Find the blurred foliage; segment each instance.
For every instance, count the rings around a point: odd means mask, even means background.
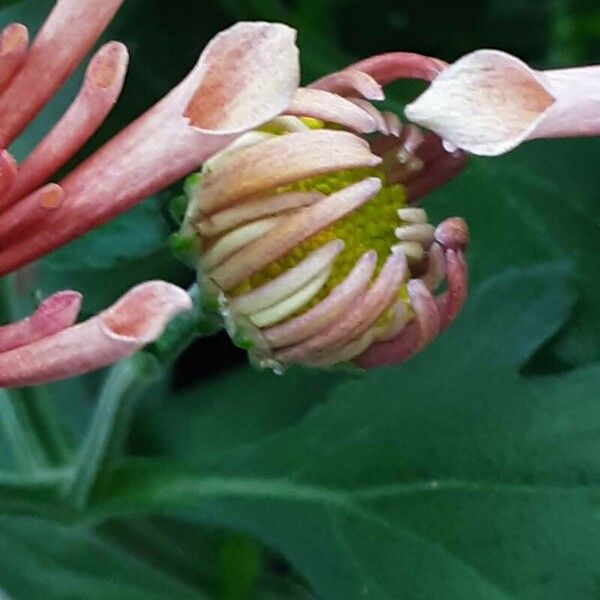
[[[176,379],[148,382],[128,442],[129,457],[110,466],[84,506],[76,509],[63,499],[75,475],[66,462],[85,433],[104,372],[35,390],[0,392],[0,590],[16,600],[74,598],[271,600],[438,599],[592,599],[600,597],[600,533],[597,520],[600,483],[600,285],[597,262],[600,251],[599,140],[534,142],[501,159],[472,160],[465,173],[426,201],[433,220],[456,214],[467,218],[473,235],[469,255],[473,290],[466,310],[449,332],[409,364],[358,375],[292,370],[283,378],[251,370],[223,338],[207,338],[190,349],[175,368]],[[484,0],[401,2],[391,0],[128,0],[102,40],[121,39],[131,50],[131,68],[123,96],[107,123],[75,160],[79,160],[168,91],[185,74],[214,33],[240,19],[282,20],[298,28],[304,80],[308,81],[363,56],[390,50],[412,50],[451,60],[477,47],[500,47],[542,68],[600,61],[600,9],[597,0]],[[158,276],[188,286],[193,276],[169,254],[167,209],[174,187],[28,269],[14,314],[25,314],[33,303],[32,293],[71,287],[85,292],[85,313],[98,312],[133,283]],[[81,68],[15,145],[14,152],[22,157],[69,103],[83,74]],[[35,428],[37,409],[55,407],[62,434],[49,431],[39,447],[26,445],[27,430],[11,427],[21,409]],[[0,21],[22,20],[35,29],[53,4],[51,0],[0,1]],[[397,109],[414,91],[414,86],[395,85],[387,102]]]

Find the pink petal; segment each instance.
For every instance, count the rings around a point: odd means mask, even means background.
[[[377,178],[368,178],[360,182],[349,186],[325,198],[313,205],[300,210],[292,216],[287,218],[260,238],[233,255],[210,274],[211,279],[224,291],[228,291],[241,283],[246,279],[286,253],[299,243],[360,207],[379,191],[382,182]]]
[[[385,96],[381,85],[372,77],[366,73],[350,67],[346,69],[326,76],[310,84],[309,88],[328,91],[345,96],[357,93],[364,98],[368,100],[384,100]]]
[[[133,288],[110,308],[89,320],[15,349],[0,353],[0,387],[17,387],[33,385],[73,376],[105,366],[133,353],[159,337],[169,320],[174,316],[192,308],[191,300],[185,291],[171,284],[160,281],[150,281]]]
[[[70,326],[75,322],[81,306],[81,296],[78,292],[70,291],[63,291],[55,294],[44,300],[32,315],[20,321],[0,327],[0,353],[25,345],[60,331]]]
[[[58,0],[49,16],[33,42],[22,66],[7,88],[0,97],[0,147],[7,147],[35,116],[75,69],[117,11],[124,0]]]
[[[360,71],[369,75],[381,85],[386,85],[400,79],[419,79],[430,81],[436,78],[447,64],[441,60],[417,54],[404,52],[390,52],[365,59],[349,66],[346,70],[353,71]],[[331,85],[327,85],[329,91],[342,93],[342,88]],[[323,80],[319,80],[322,86]]]
[[[126,47],[118,42],[110,42],[102,47],[96,54],[88,67],[81,90],[67,111],[51,131],[28,156],[20,166],[18,176],[10,195],[12,202],[22,198],[41,185],[73,156],[93,134],[102,123],[114,105],[121,92],[127,69],[128,55]]]
[[[362,255],[351,272],[342,283],[335,287],[327,297],[312,308],[300,315],[281,324],[262,331],[264,337],[272,347],[277,348],[291,345],[306,339],[318,333],[340,317],[365,290],[375,269],[377,258],[376,252],[370,251]]]
[[[320,90],[303,88],[299,88],[294,95],[292,101],[285,111],[289,115],[310,117],[341,125],[360,133],[371,133],[377,129],[377,122],[366,110],[336,94]]]
[[[600,66],[541,72],[533,70],[514,56],[496,50],[479,50],[463,57],[446,69],[416,101],[406,107],[406,117],[434,131],[454,146],[475,154],[493,156],[505,153],[526,140],[535,138],[600,135]]]
[[[372,154],[367,143],[359,137],[348,132],[324,130],[315,130],[304,133],[294,133],[273,138],[241,149],[217,164],[217,166],[203,177],[202,185],[199,189],[198,207],[205,214],[227,207],[236,201],[258,193],[263,193],[279,186],[309,177],[342,169],[378,165],[382,160]]]
[[[28,31],[26,27],[18,23],[12,23],[5,27],[0,35],[0,93],[8,85],[23,63],[27,53],[29,41]]]
[[[80,165],[61,182],[65,198],[60,210],[44,215],[25,237],[0,251],[0,273],[5,273],[39,257],[98,226],[190,172],[244,131],[271,119],[288,105],[298,82],[297,50],[294,44],[295,32],[284,25],[261,23],[240,23],[223,32],[213,39],[188,77],[160,102]],[[31,198],[13,207],[22,215],[30,212]],[[223,98],[225,91],[231,92],[231,98]],[[221,99],[218,105],[214,102],[215,96]]]
[[[440,318],[435,301],[423,282],[414,279],[408,282],[408,289],[411,303],[414,313],[414,320],[406,326],[399,336],[388,341],[376,343],[369,348],[355,360],[357,365],[364,368],[369,368],[399,363],[405,360],[417,352],[437,336],[440,328]]]
[[[7,199],[17,177],[17,165],[14,159],[5,149],[0,152],[0,213],[7,202]]]

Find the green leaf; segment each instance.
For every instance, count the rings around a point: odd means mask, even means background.
[[[39,518],[7,516],[0,516],[0,587],[15,600],[28,600],[33,598],[87,600],[105,600],[109,598],[125,598],[129,600],[170,600],[174,598],[202,600],[205,596],[200,592],[121,551],[93,533],[77,527],[60,525]]]
[[[247,444],[242,430],[237,446],[229,437],[230,452],[214,453],[200,471],[170,464],[137,461],[124,465],[103,497],[97,497],[93,515],[160,513],[185,513],[202,522],[234,527],[257,536],[290,559],[319,596],[332,600],[417,598],[596,598],[597,594],[600,528],[596,518],[600,496],[600,408],[596,394],[600,381],[600,365],[559,376],[524,378],[516,370],[529,353],[553,335],[569,313],[574,298],[564,278],[565,266],[561,264],[500,274],[476,291],[463,316],[440,341],[405,365],[371,372],[333,387],[327,402],[312,409],[299,421]],[[214,430],[227,423],[244,423],[254,410],[252,404],[237,403],[227,418],[217,419],[220,412],[228,410],[215,404],[232,393],[215,383],[211,394],[196,398],[203,411],[215,413]],[[248,380],[240,396],[251,398],[277,380],[267,375],[260,382]],[[288,397],[309,395],[300,382],[288,390]],[[286,404],[270,402],[272,413],[286,413]],[[500,297],[506,308],[501,314],[494,311]]]

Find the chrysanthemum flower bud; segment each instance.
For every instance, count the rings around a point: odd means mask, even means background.
[[[395,114],[381,112],[365,99],[352,97],[360,93],[381,98],[381,88],[369,74],[357,71],[331,76],[339,86],[354,88],[349,98],[317,87],[299,89],[284,115],[243,136],[204,163],[202,171],[187,180],[188,207],[183,232],[197,241],[199,277],[210,306],[220,313],[235,343],[249,350],[250,356],[261,366],[281,371],[286,365],[297,363],[324,367],[354,361],[369,348],[390,340],[399,341],[406,329],[413,337],[411,349],[415,350],[436,335],[450,319],[451,302],[443,298],[437,301],[431,295],[445,277],[448,261],[456,257],[466,245],[467,229],[461,220],[450,220],[438,230],[429,221],[424,209],[409,205],[426,187],[422,183],[432,145],[415,126],[404,127]],[[463,268],[460,284],[464,288],[466,274]],[[367,354],[365,366],[373,366]]]

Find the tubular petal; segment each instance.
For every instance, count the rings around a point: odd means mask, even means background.
[[[303,178],[342,169],[365,166],[374,166],[380,162],[380,158],[371,154],[367,143],[360,138],[348,132],[323,130],[318,130],[305,133],[295,133],[276,137],[253,146],[241,149],[204,177],[200,205],[202,212],[209,213],[228,206],[236,200],[253,194],[260,193]]]
[[[67,111],[51,131],[29,155],[19,168],[18,176],[10,196],[13,202],[25,196],[42,184],[74,155],[93,134],[103,122],[115,103],[121,92],[127,69],[128,53],[124,45],[117,42],[110,42],[102,47],[96,54],[88,67],[81,90]]]
[[[228,291],[276,259],[282,256],[299,243],[362,205],[381,189],[381,181],[377,178],[368,178],[325,198],[313,205],[303,209],[282,221],[282,223],[257,240],[229,258],[211,274],[211,277],[222,290]]]
[[[441,320],[440,327],[441,330],[446,329],[453,321],[462,308],[466,299],[468,290],[468,279],[466,262],[462,251],[458,250],[448,249],[445,254],[446,267],[448,284],[448,289],[440,298],[436,299]]]
[[[406,117],[430,129],[455,146],[474,154],[495,156],[513,149],[525,140],[543,137],[600,135],[600,66],[541,72],[533,70],[513,55],[494,50],[479,50],[463,57],[446,69],[419,98],[405,108]]]
[[[356,104],[338,95],[325,91],[315,89],[299,88],[295,93],[291,103],[284,112],[290,115],[316,118],[326,122],[335,123],[362,133],[370,133],[376,130],[377,122],[371,115]]]
[[[303,260],[295,266],[269,282],[247,293],[232,299],[230,303],[232,309],[243,314],[251,314],[274,305],[280,302],[303,287],[321,272],[330,267],[338,254],[344,249],[344,243],[340,240],[333,240],[310,254]]]
[[[218,41],[209,45],[190,74],[160,102],[80,165],[60,183],[66,197],[60,210],[47,215],[33,226],[26,236],[0,251],[0,273],[6,273],[60,246],[109,220],[148,196],[189,173],[244,131],[272,118],[289,103],[297,83],[297,51],[293,43],[294,31],[285,26],[262,23],[241,23],[220,34]],[[212,92],[218,74],[229,81],[218,90],[231,90],[231,105],[222,104],[223,120],[216,119],[216,106],[208,101],[207,110],[214,109],[210,119],[202,119],[198,108],[201,97]],[[273,45],[260,41],[279,37],[283,48],[274,55],[264,52]],[[257,86],[272,79],[285,80],[286,84],[271,85],[267,82],[260,96],[256,96]],[[185,117],[184,113],[194,98],[194,115]],[[242,100],[249,102],[247,111],[242,110]],[[235,68],[236,64],[243,64],[247,71]],[[215,128],[210,130],[197,128],[210,125]],[[252,83],[247,79],[251,75],[257,79]],[[29,204],[32,200],[28,199],[18,204]],[[235,120],[235,134],[230,128]],[[25,206],[23,210],[27,213],[31,207]],[[103,7],[109,2],[103,2],[98,5]]]
[[[0,327],[0,353],[25,345],[60,331],[70,326],[75,322],[81,306],[81,295],[73,291],[64,291],[56,293],[43,301],[32,315],[20,321]]]
[[[365,290],[375,269],[377,257],[375,251],[369,251],[360,258],[353,269],[343,282],[334,288],[326,298],[306,312],[280,325],[273,327],[262,332],[263,336],[273,348],[277,348],[291,345],[306,339],[316,334],[338,319]]]
[[[238,228],[228,233],[221,238],[209,249],[202,254],[200,261],[203,268],[208,271],[213,269],[222,264],[224,260],[245,246],[264,235],[276,225],[280,221],[280,217],[272,217],[252,222]]]
[[[383,86],[400,79],[420,79],[432,82],[448,64],[438,59],[413,53],[401,52],[391,52],[377,55],[350,65],[346,70],[365,72]],[[336,92],[335,88],[329,90]]]
[[[35,116],[75,69],[122,4],[123,0],[58,0],[49,16],[34,40],[22,66],[0,98],[0,147],[7,147]]]
[[[29,41],[28,29],[20,23],[12,23],[5,27],[0,35],[0,92],[5,89],[23,63],[27,53]]]
[[[354,92],[358,92],[362,97],[368,100],[385,100],[384,92],[382,87],[375,79],[365,72],[353,69],[350,67],[342,71],[327,75],[309,85],[310,88],[323,90],[339,94],[343,96],[350,95]]]
[[[2,243],[0,251],[0,257],[8,251],[4,248],[10,248],[12,243],[18,244],[29,235],[32,229],[37,227],[40,222],[44,222],[49,214],[56,211],[62,204],[64,197],[63,189],[56,184],[50,183],[32,193],[21,202],[13,205],[4,212],[0,213],[0,239]],[[42,231],[38,236],[52,235],[52,231],[46,232]]]
[[[69,377],[100,368],[131,354],[158,337],[169,320],[178,313],[192,309],[191,299],[184,290],[162,281],[152,281],[139,285],[131,290],[110,308],[87,321],[15,349],[0,354],[0,387],[14,387],[27,386]]]
[[[408,271],[406,259],[401,252],[393,252],[388,258],[374,284],[353,305],[345,315],[331,325],[328,329],[297,345],[286,348],[276,353],[275,358],[283,363],[308,361],[317,360],[331,351],[343,346],[364,333],[388,308],[404,279]]]
[[[16,179],[18,170],[16,162],[12,156],[5,150],[1,150],[0,153],[0,213],[7,203],[7,199]]]
[[[387,341],[379,342],[374,344],[354,361],[359,367],[367,368],[395,364],[403,361],[421,349],[435,337],[440,329],[440,318],[435,301],[425,286],[421,281],[412,279],[408,284],[409,295],[414,314],[414,318],[397,337]]]
[[[445,266],[444,252],[440,244],[434,242],[428,252],[428,263],[426,272],[420,276],[420,278],[428,289],[433,293],[441,283],[446,275]]]
[[[313,204],[325,196],[319,192],[289,192],[252,200],[249,200],[214,214],[194,224],[200,234],[209,237],[219,234],[245,222],[268,215],[273,215]]]
[[[298,310],[313,298],[320,290],[327,281],[331,272],[331,267],[330,267],[319,273],[303,287],[293,294],[280,302],[263,310],[249,316],[250,321],[257,327],[264,327],[272,325],[281,321]]]

